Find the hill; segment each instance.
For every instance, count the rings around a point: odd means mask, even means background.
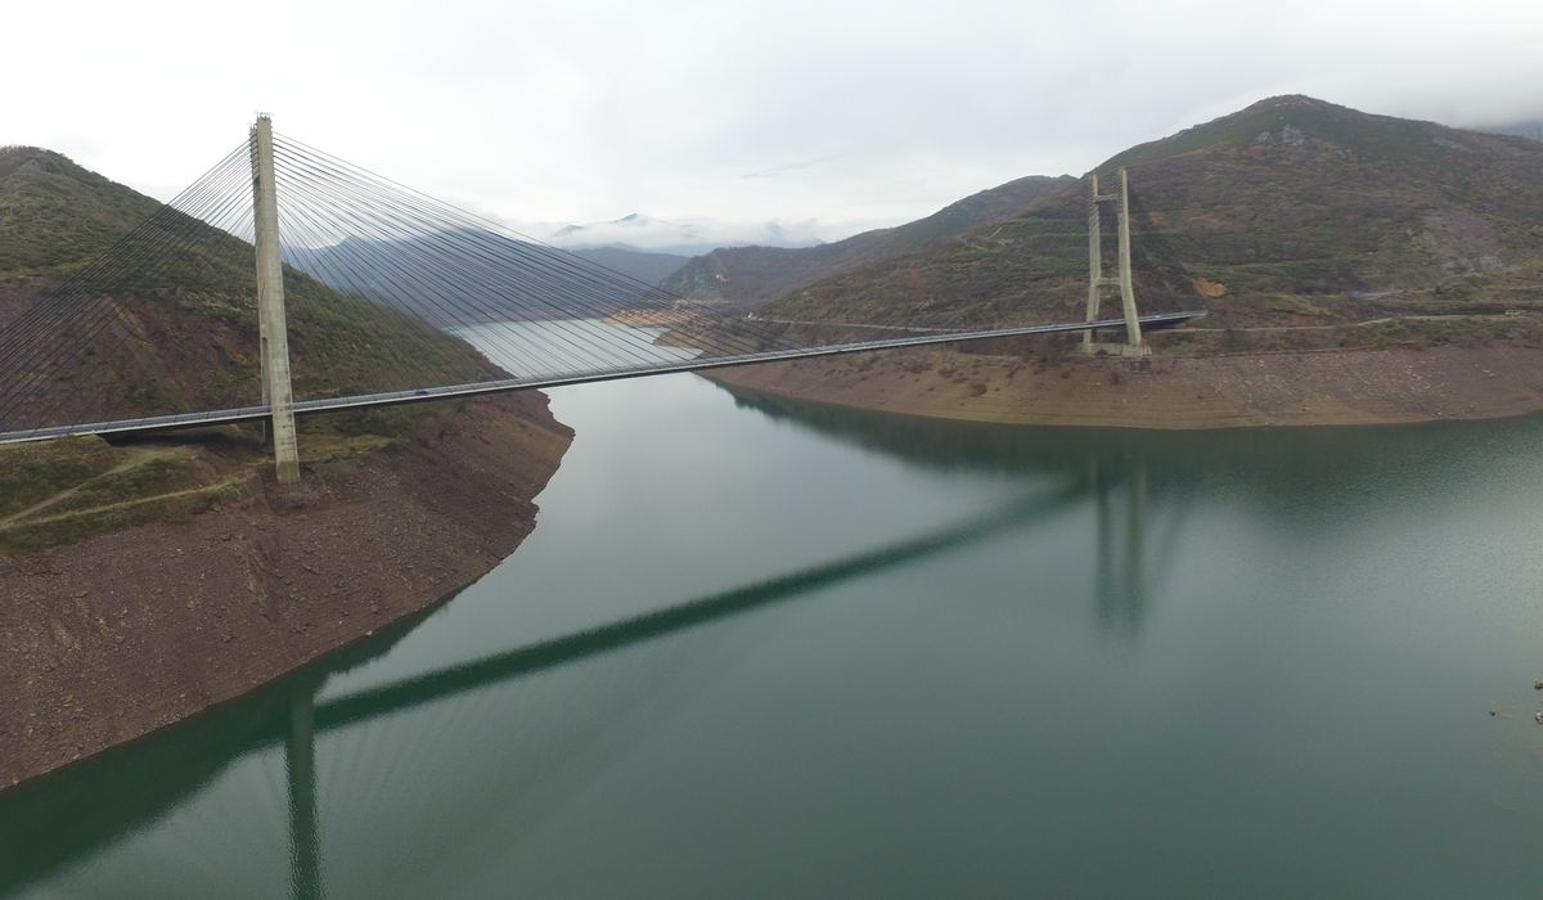
[[[163,205],[46,149],[12,147],[0,149],[0,334],[8,343],[3,386],[23,385],[0,431],[57,423],[250,405],[260,402],[253,248],[242,239],[185,216],[178,220],[175,245],[136,237],[133,228]],[[164,450],[110,446],[96,438],[0,448],[0,550],[45,546],[217,504],[240,494],[272,468],[250,429],[230,429],[200,446],[179,446],[174,436]],[[339,293],[288,266],[284,273],[294,382],[297,398],[415,386],[434,378],[481,378],[499,371],[471,346],[407,315]],[[71,330],[71,352],[33,370],[40,377],[14,371],[21,344],[5,328],[111,246],[122,263],[113,279],[94,282],[90,296],[70,296],[41,334],[76,325],[83,309],[103,312],[107,326]],[[308,464],[380,448],[414,435],[438,413],[434,407],[380,410],[300,420],[303,460]],[[538,396],[521,415],[555,428]],[[176,248],[146,265],[151,250]]]
[[[1471,310],[1480,301],[1506,306],[1536,298],[1543,275],[1543,145],[1526,139],[1468,132],[1429,123],[1368,114],[1303,96],[1269,98],[1228,116],[1122,152],[1095,169],[1108,179],[1122,166],[1130,168],[1137,290],[1144,309],[1208,306],[1221,325],[1355,321],[1398,312]],[[793,318],[942,325],[974,324],[1080,318],[1086,283],[1085,188],[1074,184],[1038,201],[1013,219],[910,254],[852,269],[790,293],[768,307],[768,314]]]
[[[550,295],[521,289],[500,271],[498,260],[533,253],[554,261],[576,257],[600,268],[584,267],[607,286],[605,292],[584,296],[585,306],[620,309],[645,294],[688,258],[618,246],[565,250],[480,228],[461,227],[398,239],[348,237],[338,243],[318,248],[289,248],[287,252],[289,261],[335,290],[363,297],[384,308],[396,308],[439,325],[454,326],[467,319],[508,322],[560,318],[578,314],[554,303]],[[462,279],[443,277],[446,253],[459,252],[474,244],[484,256],[460,260],[474,274]],[[404,267],[404,261],[428,261],[429,268]],[[435,297],[434,304],[424,305],[423,296]],[[446,308],[453,309],[458,319],[448,318]]]
[[[677,254],[647,251],[620,245],[612,245],[577,249],[572,251],[575,255],[632,278],[651,286],[657,286],[685,264],[691,257]]]
[[[534,498],[558,464],[572,434],[552,418],[541,394],[522,394],[361,414],[300,419],[303,483],[294,490],[275,486],[272,461],[253,427],[237,427],[114,439],[87,437],[0,447],[0,682],[0,790],[134,739],[235,698],[456,593],[511,553],[535,525]],[[253,247],[43,149],[0,149],[0,373],[30,401],[8,425],[29,426],[63,402],[73,415],[171,411],[258,400]],[[427,375],[473,377],[493,369],[472,347],[401,314],[338,293],[288,268],[284,274],[297,393],[303,396],[410,382]],[[43,332],[64,335],[68,352],[18,375],[20,348]],[[9,328],[32,309],[63,327],[75,312],[102,313],[106,330]],[[45,299],[66,279],[87,269],[108,246],[117,265],[56,301]],[[223,183],[238,205],[244,179],[239,157]],[[135,227],[152,214],[174,227],[151,239]]]
[[[838,273],[918,251],[930,243],[962,234],[974,228],[1011,219],[1037,200],[1074,183],[1070,176],[1055,178],[1030,175],[964,198],[925,218],[902,226],[865,232],[840,241],[804,248],[784,248],[760,246],[719,249],[690,261],[661,284],[664,288],[693,299],[755,306]]]
[[[130,228],[161,207],[158,202],[86,170],[59,154],[33,148],[8,148],[0,154],[0,254],[0,324],[15,317],[119,240],[114,253],[126,260],[107,280],[93,279],[90,297],[71,298],[69,304],[104,304],[113,325],[84,333],[87,350],[71,367],[59,362],[31,391],[31,403],[11,426],[30,427],[56,403],[70,401],[70,414],[115,417],[245,405],[259,400],[255,279],[251,244],[187,216],[175,222],[175,242],[137,234]],[[449,375],[474,379],[497,371],[476,350],[416,319],[335,291],[288,266],[284,271],[293,373],[297,398],[413,386],[415,380]]]
[[[0,146],[0,278],[13,282],[29,277],[59,274],[99,254],[132,227],[153,213],[162,204],[76,165],[65,156],[40,148]]]

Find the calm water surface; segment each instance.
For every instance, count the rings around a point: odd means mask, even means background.
[[[553,409],[579,436],[540,502],[539,528],[514,556],[442,609],[234,706],[0,800],[0,894],[49,897],[500,896],[1531,896],[1543,881],[1543,729],[1532,722],[1543,661],[1543,420],[1411,428],[1173,435],[987,428],[892,419],[733,394],[689,375],[557,390]]]

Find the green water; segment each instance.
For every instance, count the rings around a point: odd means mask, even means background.
[[[1532,722],[1543,655],[1543,420],[1408,428],[1177,435],[998,429],[914,422],[736,396],[689,375],[557,390],[552,406],[579,436],[544,496],[538,530],[512,558],[444,608],[242,703],[0,799],[0,894],[53,897],[498,896],[782,897],[797,896],[1347,896],[1510,897],[1535,895],[1543,877],[1543,729]]]

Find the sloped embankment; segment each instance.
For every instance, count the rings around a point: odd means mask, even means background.
[[[32,488],[42,496],[10,498],[0,529],[15,542],[51,545],[0,557],[0,683],[0,789],[137,738],[244,694],[409,614],[431,607],[483,575],[514,550],[535,525],[535,497],[555,471],[573,433],[551,416],[543,395],[532,393],[472,402],[418,418],[415,431],[389,445],[338,453],[306,467],[301,498],[280,494],[264,466],[245,468],[221,456],[224,448],[105,448],[62,454],[55,484]],[[151,510],[139,525],[132,517],[137,507]]]
[[[1387,424],[1510,417],[1543,411],[1543,348],[1512,344],[1491,346],[1392,347],[1152,358],[1140,361],[1069,356],[1037,360],[926,349],[761,365],[713,372],[711,378],[727,386],[818,403],[935,418],[1009,424],[1162,429]]]

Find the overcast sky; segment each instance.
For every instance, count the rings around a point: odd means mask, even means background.
[[[580,0],[372,0],[368,2],[87,2],[7,2],[2,11],[7,89],[0,107],[0,142],[49,146],[104,174],[164,199],[240,142],[255,111],[271,111],[277,130],[447,200],[516,221],[596,221],[638,211],[666,219],[783,222],[833,239],[860,227],[911,220],[970,192],[1025,174],[1080,173],[1127,146],[1281,93],[1305,93],[1372,111],[1466,125],[1543,119],[1543,3],[1538,0],[1270,0],[960,0],[914,3],[897,0],[584,2]]]

